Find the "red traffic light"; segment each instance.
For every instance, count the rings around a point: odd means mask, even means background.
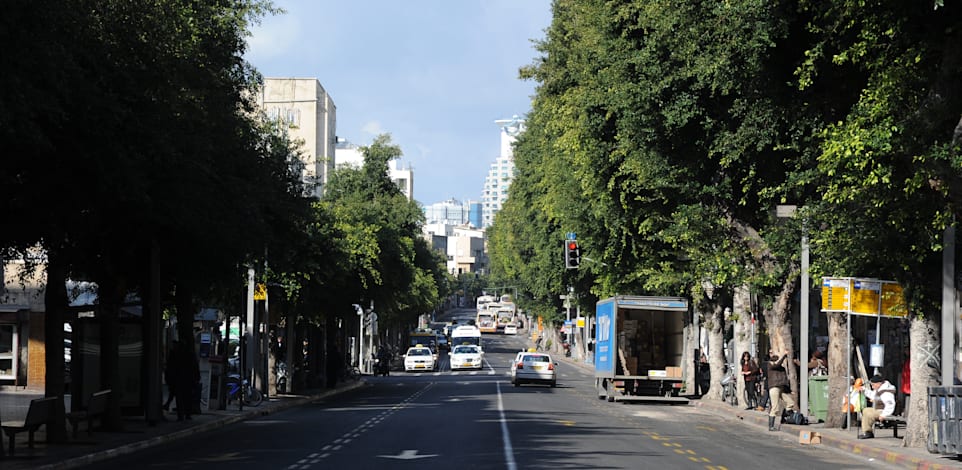
[[[578,249],[578,245],[577,242],[573,241],[569,241],[567,244],[568,249],[570,250],[574,250]]]

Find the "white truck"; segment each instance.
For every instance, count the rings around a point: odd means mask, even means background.
[[[689,307],[687,299],[678,297],[618,296],[601,300],[596,305],[595,354],[595,379],[599,397],[612,401],[654,401],[687,403],[688,399],[678,396],[683,385],[682,372],[682,355],[684,347],[684,326]]]

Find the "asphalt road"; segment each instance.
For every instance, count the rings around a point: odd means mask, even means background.
[[[128,469],[133,468],[201,470],[249,468],[302,470],[321,469],[613,469],[797,469],[826,468],[839,469],[888,468],[884,462],[872,462],[828,448],[803,446],[755,427],[722,418],[689,405],[654,405],[609,403],[596,397],[590,372],[559,360],[559,387],[533,386],[513,387],[509,381],[510,361],[525,345],[523,336],[485,335],[485,368],[481,371],[450,371],[446,356],[442,358],[441,371],[410,374],[395,372],[387,377],[365,377],[370,386],[331,399],[227,427],[94,465],[98,469]]]

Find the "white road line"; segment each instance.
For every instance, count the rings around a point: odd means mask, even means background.
[[[500,381],[496,382],[498,397],[498,409],[500,417],[500,422],[503,438],[503,445],[505,456],[505,462],[508,470],[516,470],[517,466],[513,454],[513,447],[510,438],[510,436],[504,411],[503,400],[500,385]]]
[[[495,370],[488,360],[486,359],[484,359],[484,363],[487,364],[488,367],[492,374],[494,371]]]

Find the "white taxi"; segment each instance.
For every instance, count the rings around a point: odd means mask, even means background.
[[[404,367],[406,372],[419,371],[433,371],[436,367],[437,362],[433,351],[429,348],[422,345],[417,345],[408,349],[404,357]]]
[[[516,387],[526,383],[532,383],[545,384],[555,387],[557,383],[555,366],[557,365],[548,354],[540,352],[522,352],[518,353],[512,366],[512,376],[511,383]]]
[[[504,334],[509,335],[513,335],[517,334],[517,325],[513,323],[508,323],[510,324],[505,325],[503,332]]]
[[[452,370],[463,369],[482,369],[483,352],[479,346],[466,344],[462,344],[454,347],[450,354],[450,366]]]

